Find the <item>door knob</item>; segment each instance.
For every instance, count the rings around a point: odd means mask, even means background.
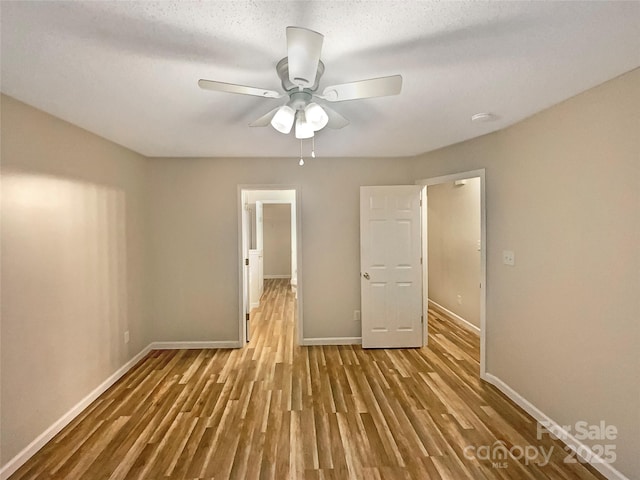
[[[370,276],[366,271],[363,275],[364,278],[368,280],[370,279]]]

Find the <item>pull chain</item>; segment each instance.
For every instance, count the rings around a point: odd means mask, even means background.
[[[312,158],[316,158],[315,151],[315,134],[312,138],[312,147],[311,156]]]
[[[303,143],[301,139],[300,141],[300,156],[299,165],[302,166],[303,166],[305,162],[304,161],[302,151]]]

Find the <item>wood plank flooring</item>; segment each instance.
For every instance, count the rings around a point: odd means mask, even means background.
[[[317,480],[342,479],[602,479],[589,465],[563,463],[566,453],[562,444],[547,437],[536,439],[536,422],[490,385],[479,380],[479,342],[477,336],[456,326],[437,312],[430,314],[429,346],[422,349],[364,350],[357,346],[295,347],[295,300],[285,281],[269,280],[266,286],[261,308],[252,312],[252,342],[242,350],[186,350],[152,351],[23,466],[10,479],[293,479]],[[529,445],[534,450],[552,451],[550,463],[545,464],[541,454],[531,461],[515,458]],[[503,459],[495,456],[500,450],[514,454]],[[485,460],[481,447],[495,455]]]

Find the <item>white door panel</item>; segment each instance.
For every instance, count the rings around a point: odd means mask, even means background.
[[[402,186],[361,187],[361,285],[362,307],[362,343],[364,348],[405,347],[421,347],[423,342],[422,327],[422,309],[421,226],[420,205],[421,185]]]
[[[259,250],[263,250],[263,201],[256,201],[256,247],[255,249]]]
[[[242,209],[242,235],[243,285],[243,309],[245,321],[245,340],[247,343],[250,339],[250,333],[249,316],[251,308],[250,307],[250,282],[249,267],[247,263],[249,256],[250,236],[249,234],[251,221],[248,209],[248,205],[245,203]]]

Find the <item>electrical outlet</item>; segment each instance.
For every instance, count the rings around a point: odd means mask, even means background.
[[[125,331],[124,334],[124,343],[127,344],[129,343],[130,339],[130,335],[129,331]]]
[[[477,240],[477,251],[481,251],[481,240]]]
[[[462,297],[459,293],[457,296],[457,302],[460,306],[462,303]]]
[[[513,251],[510,251],[507,250],[503,251],[503,264],[511,266],[515,266],[515,255]]]
[[[361,314],[360,310],[354,310],[354,312],[353,316],[354,322],[358,322],[361,321]]]

